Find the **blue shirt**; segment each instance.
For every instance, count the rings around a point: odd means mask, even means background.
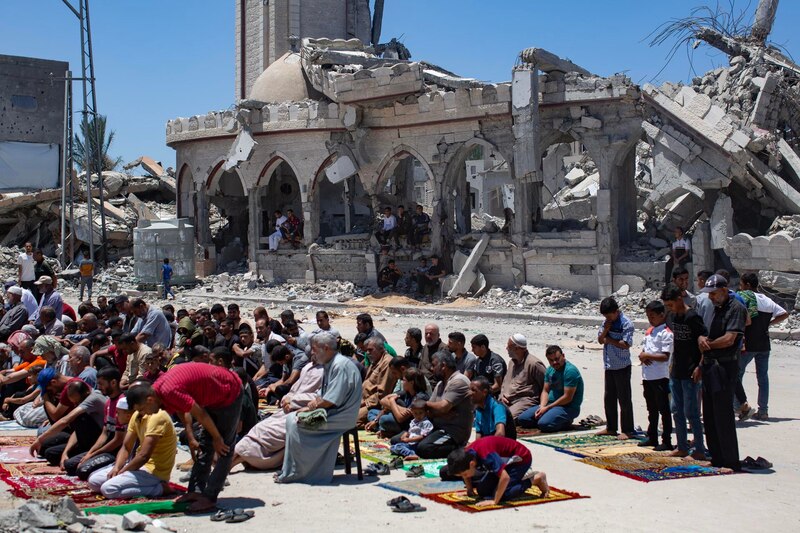
[[[491,395],[487,397],[484,407],[476,408],[474,420],[474,428],[477,433],[486,436],[494,435],[496,430],[496,425],[500,423],[507,425],[507,419],[505,406],[499,402]]]
[[[549,386],[549,395],[548,404],[551,404],[563,396],[565,387],[575,388],[576,389],[571,402],[563,407],[572,409],[579,410],[582,403],[583,397],[584,385],[582,377],[577,367],[567,360],[565,366],[560,370],[555,370],[552,366],[548,367],[545,373],[545,381]]]
[[[605,370],[617,370],[625,368],[631,365],[631,360],[630,349],[622,349],[606,343],[603,347],[603,360]],[[625,341],[629,346],[633,346],[633,339],[634,327],[632,322],[620,312],[616,321],[612,325],[607,335],[608,338],[618,341]],[[603,327],[601,324],[598,334],[598,337],[603,331]]]
[[[163,280],[167,281],[171,280],[171,278],[173,270],[172,266],[168,264],[163,264],[162,267],[162,274]]]

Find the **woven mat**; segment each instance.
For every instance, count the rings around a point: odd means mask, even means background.
[[[33,444],[36,439],[36,435],[27,435],[25,436],[0,436],[0,447],[15,446],[24,446],[28,447]]]
[[[620,455],[587,457],[581,457],[577,461],[623,476],[643,482],[723,475],[729,474],[732,472],[719,468],[701,465],[696,461],[659,454],[647,453],[632,453]]]
[[[435,494],[458,491],[463,489],[464,485],[463,481],[444,481],[423,477],[390,482],[380,482],[377,486],[398,492],[415,496],[423,494]]]
[[[537,487],[531,487],[525,494],[513,500],[503,502],[499,505],[493,505],[482,507],[476,506],[480,499],[467,496],[465,490],[434,494],[420,494],[424,498],[451,506],[461,511],[473,513],[504,509],[512,509],[526,506],[578,499],[589,498],[580,494],[550,487],[550,495],[546,498],[542,498],[541,493]]]
[[[30,463],[45,462],[46,460],[42,457],[35,457],[30,454],[30,446],[3,446],[0,450],[0,463],[14,464],[21,463]]]
[[[574,449],[578,448],[604,446],[608,447],[615,446],[629,446],[632,444],[638,444],[639,439],[619,440],[616,436],[608,435],[598,435],[595,433],[561,433],[557,434],[547,434],[521,439],[531,443],[555,448]]]
[[[64,496],[72,497],[78,507],[83,509],[101,506],[108,506],[111,502],[115,505],[151,502],[164,500],[142,498],[138,499],[129,499],[109,500],[89,489],[88,483],[80,480],[76,477],[72,477],[61,474],[55,475],[29,474],[28,465],[7,465],[0,464],[0,480],[9,485],[14,496],[26,499],[39,499],[56,500]],[[174,490],[184,492],[187,488],[174,484],[169,484]]]

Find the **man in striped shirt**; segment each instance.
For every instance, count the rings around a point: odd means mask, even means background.
[[[623,314],[614,298],[608,297],[601,301],[600,312],[605,318],[605,322],[601,327],[598,334],[598,342],[603,345],[603,353],[605,390],[604,399],[607,427],[598,434],[603,435],[617,435],[620,440],[628,439],[634,431],[634,424],[631,394],[631,359],[630,348],[633,342],[634,327],[632,322]],[[622,431],[618,433],[618,421],[617,404],[619,404]]]

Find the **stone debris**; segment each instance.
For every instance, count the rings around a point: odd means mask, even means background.
[[[106,515],[90,517],[84,515],[71,498],[66,496],[56,500],[28,500],[16,509],[0,511],[0,533],[16,533],[28,531],[33,532],[54,531],[65,530],[71,533],[82,533],[92,531],[105,531],[109,533],[113,533],[120,530],[115,524],[117,516],[108,520]]]

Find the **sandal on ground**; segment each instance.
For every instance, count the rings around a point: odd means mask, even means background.
[[[423,465],[413,465],[406,473],[406,477],[414,478],[423,476],[425,472]]]
[[[399,505],[404,502],[410,502],[410,501],[407,497],[403,496],[398,496],[398,497],[391,499],[386,502],[387,506],[394,507],[398,506]]]
[[[218,512],[211,516],[210,520],[214,522],[219,522],[226,521],[231,518],[234,514],[234,510],[228,510],[222,509],[217,511]]]
[[[238,508],[233,510],[232,516],[224,521],[227,523],[238,523],[246,521],[254,517],[255,513],[253,510],[245,510]]]
[[[393,512],[407,513],[416,512],[421,512],[426,511],[426,508],[418,504],[409,501],[405,501],[392,508]]]
[[[389,466],[384,463],[378,463],[367,466],[364,470],[364,474],[371,476],[388,475],[390,472]]]

